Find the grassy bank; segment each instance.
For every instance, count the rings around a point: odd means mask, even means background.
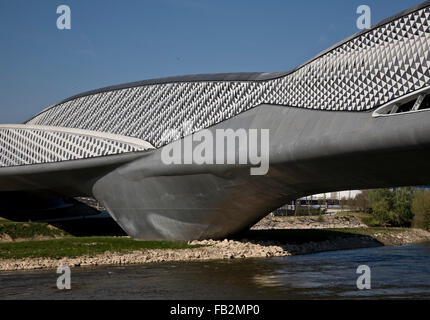
[[[52,238],[62,237],[68,234],[62,230],[56,228],[46,223],[32,223],[12,222],[1,218],[0,223],[0,238],[13,240],[20,239],[31,239],[43,237]]]
[[[341,212],[337,214],[337,216],[346,217],[354,217],[358,219],[363,223],[370,227],[378,227],[380,226],[380,222],[378,218],[371,214],[362,212],[350,212],[344,211],[346,212]]]
[[[310,242],[319,242],[341,238],[355,237],[371,237],[376,239],[382,237],[392,235],[399,235],[411,229],[403,228],[331,228],[329,229],[289,229],[267,230],[252,230],[244,232],[237,236],[239,238],[245,238],[257,241],[263,241],[268,240],[282,243],[299,244]]]
[[[0,259],[45,258],[49,258],[58,259],[67,257],[93,256],[107,252],[116,253],[123,253],[153,249],[187,249],[201,247],[198,245],[190,245],[185,242],[151,241],[140,241],[124,237],[67,237],[65,238],[48,240],[34,241],[6,242],[0,243]],[[358,228],[356,229],[331,229],[297,230],[254,230],[245,232],[233,238],[242,242],[264,243],[269,242],[280,244],[290,244],[299,245],[311,242],[315,243],[327,241],[335,241],[339,239],[348,239],[367,238],[379,242],[381,245],[402,244],[397,242],[411,229],[393,228]]]
[[[196,261],[253,258],[280,257],[292,255],[299,255],[327,251],[366,248],[388,245],[402,245],[421,242],[430,241],[430,233],[420,229],[376,228],[351,228],[347,229],[302,229],[250,230],[233,239],[196,241],[190,243],[178,242],[139,241],[124,237],[70,237],[40,241],[0,242],[0,271],[22,270],[56,268],[60,265],[77,266],[119,265],[155,263],[177,261]]]
[[[140,241],[125,237],[99,236],[93,235],[89,237],[75,237],[63,230],[45,223],[18,223],[0,219],[0,270],[9,270],[47,268],[54,267],[59,261],[65,259],[72,265],[120,264],[213,259],[223,259],[231,257],[258,257],[294,255],[333,250],[338,250],[390,245],[401,245],[420,242],[430,241],[430,233],[418,229],[400,228],[366,227],[358,221],[369,222],[370,214],[342,213],[338,215],[348,218],[343,219],[324,217],[320,223],[320,228],[311,229],[318,221],[302,217],[279,217],[275,219],[268,218],[261,229],[252,229],[230,237],[232,241],[196,242],[191,245],[185,242],[151,241]],[[284,220],[289,220],[286,225]]]
[[[69,238],[55,239],[51,240],[33,241],[9,242],[0,243],[0,259],[44,258],[49,258],[58,259],[66,257],[92,256],[108,252],[125,253],[138,250],[159,249],[183,249],[200,247],[195,245],[189,245],[184,242],[150,241],[139,241],[128,238],[102,237],[89,237],[75,238],[71,237]]]

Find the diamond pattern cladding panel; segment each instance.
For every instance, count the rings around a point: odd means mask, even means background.
[[[121,142],[95,137],[73,134],[62,132],[56,132],[39,130],[19,129],[0,129],[0,167],[16,166],[23,165],[54,162],[87,158],[142,150],[144,149]]]
[[[337,47],[289,75],[272,80],[248,82],[232,81],[218,81],[190,82],[150,85],[94,94],[63,103],[40,114],[28,123],[32,124],[58,126],[95,130],[141,138],[158,147],[191,133],[210,126],[264,103],[324,110],[343,110],[358,111],[369,110],[406,94],[430,85],[430,34],[429,25],[430,9],[427,7],[363,34]],[[176,129],[179,134],[163,140],[163,133],[170,129]]]

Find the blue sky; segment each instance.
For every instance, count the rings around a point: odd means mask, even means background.
[[[22,123],[42,109],[63,99],[81,92],[115,84],[168,76],[202,73],[273,71],[289,71],[330,46],[357,32],[356,21],[357,17],[356,10],[359,5],[368,4],[372,10],[372,24],[421,2],[421,0],[303,0],[299,1],[285,0],[153,0],[126,0],[122,1],[104,0],[0,0],[0,123]],[[56,26],[57,5],[65,4],[71,7],[72,29],[59,31]]]

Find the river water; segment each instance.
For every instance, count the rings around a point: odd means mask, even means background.
[[[72,290],[57,290],[56,283],[58,276],[54,270],[15,272],[0,272],[0,299],[351,299],[374,298],[395,299],[399,298],[430,299],[430,244],[418,244],[399,247],[385,247],[329,252],[307,255],[280,258],[155,264],[121,267],[117,266],[99,267],[72,268],[71,274]],[[371,290],[358,290],[356,283],[359,276],[356,272],[359,265],[369,265],[371,272]]]

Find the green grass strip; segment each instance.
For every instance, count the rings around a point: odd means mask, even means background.
[[[9,235],[12,239],[25,238],[31,238],[40,236],[51,237],[61,236],[65,234],[65,232],[53,227],[46,223],[19,223],[2,220],[0,223],[0,235],[5,234]]]
[[[189,245],[185,242],[153,241],[140,241],[129,238],[101,237],[90,237],[76,238],[70,237],[70,238],[36,241],[10,242],[0,243],[0,259],[44,258],[52,258],[57,259],[65,257],[77,257],[87,255],[91,256],[108,252],[121,252],[121,253],[147,249],[183,249],[201,247],[194,245]]]

